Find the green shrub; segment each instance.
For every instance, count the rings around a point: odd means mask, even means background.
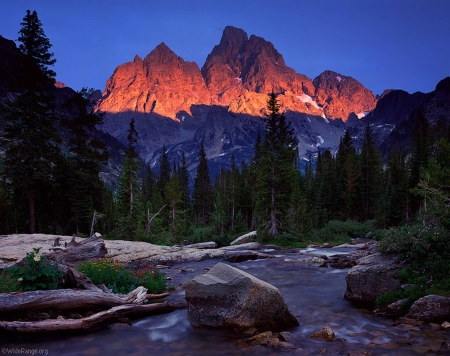
[[[108,259],[101,259],[93,261],[85,261],[77,264],[76,269],[87,276],[95,285],[103,284],[115,293],[121,293],[125,294],[128,293],[137,287],[137,280],[134,274],[124,266],[117,262],[114,262]]]
[[[386,230],[382,229],[375,229],[369,234],[368,238],[372,239],[373,240],[379,241],[383,240],[386,235]]]
[[[166,288],[166,281],[165,274],[157,270],[150,267],[146,267],[144,268],[140,268],[135,274],[138,280],[138,284],[143,286],[147,289],[149,293],[158,293],[163,292]]]
[[[311,241],[321,243],[327,242],[333,245],[336,245],[344,243],[351,243],[351,239],[365,237],[368,232],[375,230],[375,220],[370,220],[363,223],[351,220],[343,221],[335,220],[331,220],[321,229],[312,229],[306,237]]]
[[[192,229],[189,234],[189,242],[194,243],[206,242],[211,241],[213,240],[214,228],[209,226],[204,226],[206,227],[197,227]]]
[[[108,259],[100,259],[93,261],[86,261],[78,263],[76,267],[77,270],[89,277],[94,284],[103,284],[115,293],[120,293],[125,294],[140,286],[147,288],[149,293],[158,293],[165,290],[166,286],[166,283],[164,274],[152,268],[142,268],[136,271],[131,270],[119,262]]]
[[[446,295],[450,293],[450,278],[448,274],[450,267],[450,261],[448,257],[450,254],[450,233],[445,229],[438,226],[425,226],[418,224],[413,224],[390,229],[386,231],[386,236],[379,244],[379,249],[383,254],[394,253],[399,254],[400,258],[406,262],[406,267],[401,270],[401,274],[403,282],[416,285],[417,295],[433,293]]]
[[[280,247],[285,248],[303,248],[307,246],[307,242],[301,240],[299,236],[287,233],[283,233],[275,237],[263,236],[259,238],[261,241],[267,244],[274,244]]]
[[[5,270],[1,270],[0,273],[0,293],[6,293],[20,291],[20,284],[17,278],[14,277],[11,271]]]
[[[426,295],[426,293],[423,289],[416,287],[418,286],[414,286],[408,289],[402,289],[385,293],[376,300],[376,304],[383,307],[387,307],[390,304],[402,299],[405,299],[401,308],[406,312],[411,306],[415,301]]]
[[[19,282],[19,291],[27,291],[42,290],[57,289],[60,280],[63,274],[63,272],[56,263],[49,261],[39,253],[40,248],[34,248],[32,252],[27,254],[26,258],[19,264],[4,270],[11,276],[11,277]]]

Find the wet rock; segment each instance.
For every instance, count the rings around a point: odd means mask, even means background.
[[[414,351],[419,354],[423,355],[429,351],[431,349],[427,346],[418,345],[414,345],[410,348]]]
[[[415,301],[406,316],[410,318],[418,320],[431,321],[433,320],[438,321],[442,321],[446,319],[450,318],[450,297],[446,297],[437,295],[429,295]]]
[[[372,252],[367,250],[358,250],[356,251],[348,254],[342,255],[335,255],[330,257],[329,259],[329,263],[330,267],[335,268],[343,269],[347,268],[351,268],[357,265],[358,264],[360,259],[364,257],[368,256],[372,254]]]
[[[280,343],[280,340],[278,338],[274,337],[270,338],[269,338],[266,346],[271,347],[276,350],[278,347]]]
[[[294,264],[302,264],[310,266],[321,267],[327,267],[328,263],[326,259],[320,257],[310,256],[304,256],[292,262]]]
[[[271,347],[275,350],[281,350],[279,351],[286,350],[292,350],[297,348],[289,342],[281,341],[277,338],[270,338],[267,345],[269,347]]]
[[[401,338],[396,341],[400,344],[411,345],[416,341],[414,339],[408,338]]]
[[[253,260],[270,258],[273,256],[253,251],[235,251],[231,252],[230,250],[230,253],[224,256],[222,260],[233,263],[238,263],[250,260]]]
[[[406,300],[407,302],[407,298],[404,298],[388,305],[387,307],[379,307],[374,310],[374,314],[378,316],[397,317],[405,314],[406,310],[405,305]]]
[[[423,324],[423,322],[418,320],[406,317],[400,317],[395,321],[394,325],[398,326],[403,325],[415,326],[419,326]]]
[[[399,344],[398,344],[394,342],[388,342],[386,343],[380,344],[380,348],[381,347],[385,349],[391,350],[395,349],[399,347]]]
[[[318,338],[323,339],[330,342],[334,340],[335,338],[335,334],[329,326],[325,326],[320,330],[314,333],[309,337],[314,338]]]
[[[253,335],[257,333],[257,329],[254,327],[252,327],[248,329],[244,331],[243,330],[243,334]]]
[[[293,340],[293,337],[291,333],[289,332],[281,332],[280,335],[280,339],[285,341],[288,342]]]
[[[450,323],[446,321],[444,321],[441,325],[441,327],[447,330],[448,329],[450,329]]]
[[[352,301],[373,305],[378,297],[387,292],[399,289],[401,285],[398,271],[400,268],[400,263],[396,257],[391,257],[376,253],[360,259],[358,265],[351,268],[346,277],[347,286],[345,294],[345,298]]]
[[[223,263],[217,263],[208,273],[194,277],[186,286],[185,297],[188,303],[188,319],[193,327],[230,328],[242,331],[252,327],[261,329],[278,330],[299,325],[297,319],[290,313],[284,300],[277,288],[243,271]]]
[[[441,329],[441,325],[434,323],[430,322],[429,325],[433,330],[437,330]]]
[[[253,345],[267,345],[269,341],[269,339],[273,337],[273,333],[271,331],[267,331],[267,332],[260,333],[249,338],[244,341],[251,343]]]

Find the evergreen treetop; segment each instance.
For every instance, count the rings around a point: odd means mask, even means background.
[[[54,78],[56,75],[55,71],[49,68],[56,63],[56,59],[54,58],[54,54],[50,52],[51,45],[49,40],[45,35],[41,22],[39,19],[36,11],[27,10],[20,29],[18,41],[20,42],[19,49],[29,60],[29,64],[37,66],[39,70],[32,73],[36,75],[40,74],[50,79]],[[33,76],[33,78],[28,78],[34,81],[37,79]]]

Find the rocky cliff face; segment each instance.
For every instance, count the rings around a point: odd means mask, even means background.
[[[211,104],[210,95],[207,89],[199,68],[195,63],[185,61],[179,57],[162,42],[143,60],[139,56],[135,57],[133,62],[125,63],[117,68],[111,78],[107,81],[105,91],[97,106],[97,110],[109,113],[129,112],[142,113],[154,113],[176,120],[177,113],[184,110],[189,113],[191,105],[204,104]]]
[[[143,59],[136,56],[133,61],[119,66],[107,82],[106,89],[96,106],[97,110],[106,112],[103,129],[124,142],[130,119],[135,117],[140,152],[143,158],[157,167],[162,146],[168,150],[169,158],[178,160],[185,152],[190,170],[194,172],[201,143],[205,146],[213,176],[220,168],[229,166],[231,154],[235,155],[236,162],[247,161],[252,156],[254,141],[258,131],[263,132],[267,100],[267,94],[273,91],[278,94],[279,103],[293,127],[299,143],[299,153],[305,160],[315,156],[318,150],[330,149],[334,153],[338,147],[340,138],[347,128],[352,127],[352,135],[361,137],[367,123],[372,124],[379,144],[389,147],[392,141],[404,142],[400,137],[408,137],[413,126],[411,117],[420,106],[432,124],[443,117],[448,119],[449,105],[450,79],[443,80],[432,94],[417,93],[411,94],[397,90],[386,90],[378,100],[373,93],[352,77],[327,70],[313,80],[287,66],[282,56],[271,43],[255,35],[248,36],[242,29],[228,26],[224,31],[219,44],[214,47],[200,70],[195,63],[185,61],[162,43]]]
[[[219,45],[215,46],[202,68],[202,73],[208,88],[210,90],[213,102],[221,105],[228,106],[231,112],[244,113],[260,116],[265,112],[266,95],[273,91],[280,94],[279,99],[284,109],[321,115],[322,113],[319,108],[313,106],[309,108],[304,100],[300,100],[297,96],[309,96],[314,95],[314,87],[312,81],[304,75],[297,73],[286,65],[282,56],[275,48],[273,44],[260,37],[253,35],[249,38],[243,30],[229,26],[225,29]]]
[[[450,76],[438,82],[435,90],[429,93],[418,92],[410,94],[402,90],[395,90],[385,91],[379,100],[375,109],[362,119],[352,124],[354,133],[359,130],[359,136],[362,137],[365,125],[370,124],[372,127],[380,149],[385,156],[391,148],[396,147],[400,149],[406,149],[410,143],[412,138],[419,112],[422,112],[432,127],[439,122],[450,123]]]
[[[351,77],[342,75],[332,71],[327,70],[314,79],[313,83],[315,87],[315,97],[316,101],[323,109],[326,117],[337,119],[340,118],[345,122],[349,119],[350,114],[355,114],[360,118],[364,116],[369,112],[375,108],[377,101],[373,93],[356,80]]]
[[[136,56],[133,61],[119,66],[106,84],[106,88],[95,109],[106,112],[103,129],[124,142],[130,119],[135,117],[141,154],[145,160],[154,162],[162,146],[170,147],[172,154],[183,151],[192,157],[191,161],[194,166],[200,143],[204,143],[209,158],[221,163],[233,152],[238,162],[251,156],[256,133],[264,129],[264,122],[260,119],[266,115],[267,94],[273,91],[278,94],[279,103],[294,127],[300,143],[301,155],[309,156],[321,148],[335,149],[345,128],[340,120],[333,122],[334,117],[345,121],[349,114],[372,110],[376,101],[372,94],[353,78],[342,76],[342,83],[334,83],[327,79],[330,75],[340,76],[331,72],[324,73],[314,81],[302,74],[297,73],[285,64],[283,57],[275,48],[273,44],[255,35],[249,36],[241,29],[227,26],[219,44],[213,48],[201,70],[193,62],[186,62],[162,43],[143,59]]]
[[[435,124],[439,121],[450,122],[450,77],[447,77],[438,83],[435,90],[424,104],[424,114],[425,116],[431,124]]]
[[[328,71],[323,73],[313,81],[305,75],[297,73],[285,64],[283,57],[275,48],[273,44],[255,35],[248,37],[247,33],[241,29],[228,26],[224,31],[219,44],[213,48],[200,72],[195,63],[185,61],[174,53],[163,43],[158,46],[143,60],[136,55],[134,61],[119,66],[107,83],[105,92],[96,109],[110,113],[128,112],[153,113],[179,121],[177,116],[183,111],[191,115],[191,105],[215,105],[226,106],[230,112],[264,116],[268,93],[273,91],[279,95],[279,101],[284,111],[292,111],[346,121],[351,112],[357,114],[372,110],[375,106],[376,100],[372,93],[361,84],[352,78]]]
[[[5,38],[0,35],[0,97],[4,96],[9,92],[13,92],[17,89],[20,84],[20,81],[23,79],[22,68],[24,61],[24,56],[18,49],[14,41]]]

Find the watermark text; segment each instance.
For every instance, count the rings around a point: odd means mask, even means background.
[[[35,349],[29,348],[31,349],[25,348],[2,348],[2,351],[1,349],[3,355],[33,355],[31,356],[38,355],[48,355],[48,349]]]

